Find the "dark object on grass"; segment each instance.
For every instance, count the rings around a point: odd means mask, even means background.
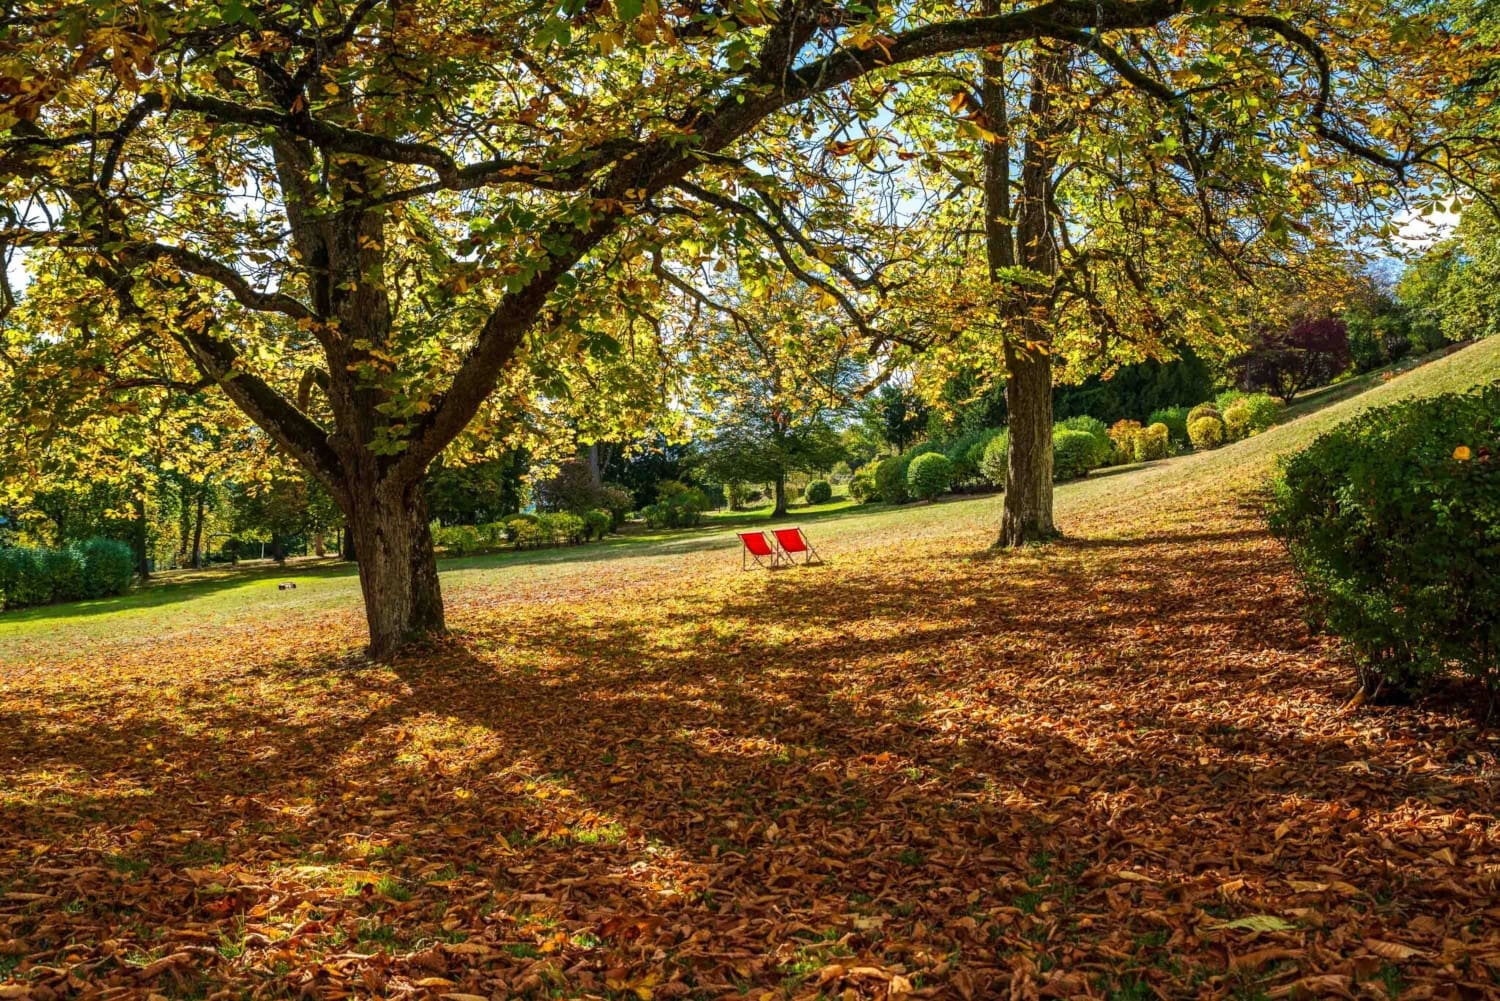
[[[293,590],[298,586],[292,582],[284,582],[278,584],[278,590]]]

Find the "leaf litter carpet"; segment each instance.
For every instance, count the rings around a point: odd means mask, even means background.
[[[1287,562],[1249,508],[1219,495],[1071,513],[1068,540],[1016,555],[986,554],[994,505],[946,505],[819,530],[828,566],[745,575],[727,548],[513,570],[449,592],[453,637],[387,667],[363,661],[358,610],[301,612],[199,634],[181,630],[41,654],[0,667],[0,999],[83,997],[804,998],[1500,998],[1500,735],[1459,698],[1411,707],[1345,707],[1352,685],[1335,647],[1304,628]]]

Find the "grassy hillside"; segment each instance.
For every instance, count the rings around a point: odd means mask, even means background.
[[[1490,339],[1381,382],[1377,376],[1365,377],[1366,391],[1319,409],[1296,408],[1297,418],[1262,435],[1211,452],[1101,471],[1083,481],[1058,486],[1057,516],[1064,530],[1125,534],[1150,529],[1193,509],[1207,494],[1252,492],[1273,472],[1278,457],[1300,448],[1319,432],[1368,408],[1404,397],[1460,391],[1500,377],[1500,339]],[[314,567],[271,568],[200,575],[182,582],[156,585],[119,598],[8,612],[0,616],[0,664],[31,661],[82,643],[140,643],[257,624],[272,630],[313,613],[358,610],[358,578],[349,565],[326,564]],[[461,613],[470,590],[502,588],[513,582],[585,578],[599,565],[626,558],[654,563],[704,551],[719,554],[709,573],[737,569],[735,530],[769,524],[765,519],[736,514],[699,529],[615,538],[601,546],[443,560],[441,564],[444,592]],[[950,536],[980,548],[998,520],[998,495],[899,508],[858,508],[841,502],[811,511],[795,511],[785,522],[807,525],[822,551],[849,552],[890,545],[893,540]],[[278,591],[278,582],[296,581],[296,591]]]

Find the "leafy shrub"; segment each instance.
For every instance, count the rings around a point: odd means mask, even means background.
[[[522,515],[510,519],[506,524],[507,534],[510,540],[520,549],[528,548],[540,545],[546,540],[544,533],[535,515]]]
[[[585,526],[587,537],[594,540],[600,540],[611,531],[613,524],[613,517],[609,511],[601,509],[596,509],[584,513],[583,518]]]
[[[931,500],[948,490],[952,483],[953,465],[942,452],[931,452],[915,456],[909,466],[907,474],[908,493],[920,500]]]
[[[1112,462],[1117,463],[1128,463],[1134,461],[1134,447],[1135,437],[1142,427],[1141,423],[1134,420],[1122,419],[1109,428],[1108,434],[1113,446]]]
[[[459,556],[483,547],[484,540],[478,528],[471,525],[438,526],[432,532],[434,544]]]
[[[1170,449],[1170,435],[1166,424],[1157,423],[1141,429],[1136,433],[1133,445],[1134,458],[1138,463],[1167,457]]]
[[[51,587],[46,575],[40,550],[23,547],[0,549],[0,587],[7,593],[8,607],[21,607],[48,603],[51,599]]]
[[[635,503],[633,495],[628,489],[614,484],[605,484],[599,492],[598,507],[608,511],[612,518],[612,530],[618,530],[633,507]]]
[[[1226,436],[1225,423],[1218,418],[1211,416],[1202,416],[1189,424],[1189,437],[1194,448],[1198,450],[1209,450],[1219,447],[1224,443]]]
[[[1087,415],[1081,415],[1068,418],[1054,425],[1054,466],[1056,462],[1056,437],[1059,430],[1066,430],[1085,433],[1091,436],[1094,442],[1094,448],[1086,463],[1089,470],[1108,464],[1113,451],[1113,443],[1106,426],[1102,421]]]
[[[588,533],[585,520],[582,516],[568,512],[545,513],[538,516],[538,526],[554,545],[578,544],[587,541]]]
[[[876,464],[870,463],[862,467],[853,474],[849,483],[849,496],[859,503],[865,503],[878,496],[879,492],[875,480]]]
[[[1228,389],[1219,393],[1212,404],[1220,415],[1226,410],[1250,394],[1242,390],[1236,389]]]
[[[136,561],[134,552],[128,544],[113,539],[93,538],[80,544],[85,566],[83,598],[96,598],[122,594],[128,590],[135,577]]]
[[[1250,415],[1248,407],[1244,405],[1244,401],[1239,401],[1224,410],[1222,420],[1225,438],[1230,441],[1237,441],[1250,436]]]
[[[1102,447],[1094,436],[1086,432],[1058,426],[1053,429],[1053,480],[1064,480],[1073,479],[1086,475],[1089,470],[1102,464]]]
[[[1187,418],[1188,424],[1203,417],[1210,416],[1222,420],[1222,416],[1217,404],[1210,402],[1204,402],[1193,407],[1188,411]]]
[[[1242,395],[1222,412],[1228,440],[1238,440],[1265,431],[1273,425],[1285,405],[1266,393]]]
[[[79,600],[85,596],[85,583],[87,572],[86,560],[81,547],[69,546],[64,548],[40,550],[44,574],[49,581],[51,592],[49,600],[54,602]]]
[[[1286,544],[1310,600],[1314,619],[1342,638],[1353,657],[1364,691],[1377,694],[1383,686],[1411,692],[1452,664],[1496,690],[1500,688],[1500,412],[1500,382],[1478,391],[1400,403],[1371,411],[1323,435],[1283,464],[1269,511],[1270,530]]]
[[[135,557],[130,545],[115,540],[92,539],[82,543],[55,549],[16,547],[0,549],[0,600],[4,607],[13,608],[121,594],[128,590],[135,574]]]
[[[953,480],[955,484],[968,483],[983,480],[981,466],[985,449],[993,438],[1000,433],[999,429],[986,428],[964,434],[952,441],[947,447],[944,452],[953,467]]]
[[[1180,406],[1154,410],[1147,419],[1147,424],[1163,423],[1168,426],[1171,440],[1179,444],[1186,444],[1190,441],[1189,428],[1189,408]]]
[[[986,445],[980,465],[980,473],[986,481],[995,486],[1003,488],[1006,484],[1008,471],[1008,430],[1002,428]]]
[[[832,486],[825,480],[820,479],[809,482],[804,490],[804,498],[810,504],[826,504],[832,500]]]
[[[642,509],[641,514],[650,527],[663,528],[693,527],[701,522],[702,512],[709,508],[708,500],[701,490],[674,480],[663,480],[658,485],[658,502]]]
[[[899,457],[888,457],[880,461],[876,467],[874,477],[876,491],[882,501],[889,504],[905,503],[909,498],[906,476],[907,464]]]

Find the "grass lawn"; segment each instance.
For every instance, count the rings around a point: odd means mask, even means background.
[[[829,563],[774,573],[741,573],[733,520],[600,546],[444,561],[452,638],[386,666],[364,660],[357,580],[346,566],[269,570],[152,587],[121,599],[0,616],[0,996],[700,998],[1086,998],[1480,997],[1500,995],[1500,734],[1479,724],[1461,692],[1424,706],[1345,709],[1353,682],[1334,645],[1306,631],[1285,557],[1259,524],[1255,494],[1280,456],[1365,406],[1500,378],[1500,339],[1489,340],[1313,410],[1248,441],[1060,486],[1061,543],[1003,556],[989,552],[1001,500],[987,497],[900,508],[796,511]]]

